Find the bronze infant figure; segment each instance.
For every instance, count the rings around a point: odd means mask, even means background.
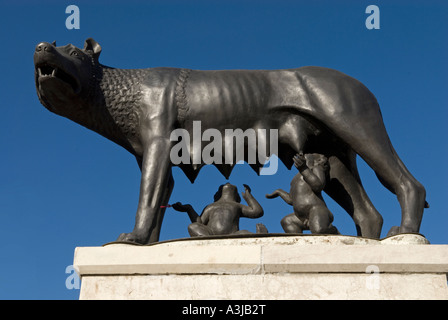
[[[188,230],[191,237],[203,236],[220,235],[252,234],[248,230],[239,230],[239,219],[242,217],[253,219],[263,217],[263,209],[251,193],[249,186],[244,185],[246,191],[241,194],[248,204],[247,206],[241,204],[241,199],[235,186],[229,183],[220,186],[214,197],[214,202],[205,207],[201,215],[198,215],[191,205],[184,205],[178,202],[171,205],[176,210],[182,212],[187,212],[192,223],[188,226]],[[266,227],[261,224],[257,224],[257,233],[267,233]]]
[[[305,230],[309,230],[315,234],[339,234],[337,228],[332,225],[333,215],[327,207],[321,193],[328,179],[328,161],[325,156],[318,154],[298,154],[294,156],[294,164],[299,171],[291,182],[291,187],[289,193],[281,189],[277,189],[272,193],[265,196],[270,199],[280,196],[283,200],[294,208],[294,213],[288,215],[282,219],[281,224],[286,233],[301,233]]]

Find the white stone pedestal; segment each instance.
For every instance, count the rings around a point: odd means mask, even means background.
[[[268,235],[261,236],[205,239],[185,239],[144,246],[114,243],[99,247],[80,247],[75,250],[74,266],[81,278],[80,299],[217,299],[221,300],[322,299],[448,299],[447,275],[448,271],[448,245],[430,245],[423,236],[412,234],[399,235],[381,240],[377,240],[347,236],[285,235]]]

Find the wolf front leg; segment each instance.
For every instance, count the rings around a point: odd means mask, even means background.
[[[124,233],[119,236],[118,241],[129,241],[144,244],[151,242],[157,242],[160,229],[163,212],[160,205],[166,205],[170,193],[172,188],[171,163],[169,156],[171,143],[168,139],[160,138],[153,139],[144,153],[141,168],[141,180],[139,202],[136,217],[134,230],[130,233]]]

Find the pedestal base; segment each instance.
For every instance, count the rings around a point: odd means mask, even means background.
[[[345,236],[286,235],[285,234],[218,239],[186,239],[143,246],[116,243],[100,247],[86,247],[76,248],[74,266],[82,280],[80,299],[210,299],[229,300],[312,299],[448,299],[447,275],[448,269],[448,245],[429,245],[424,237],[414,234],[400,235],[382,240],[377,240]]]

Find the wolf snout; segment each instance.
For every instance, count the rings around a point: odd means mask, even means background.
[[[49,52],[53,50],[54,48],[55,47],[51,44],[47,42],[41,42],[36,46],[35,51],[36,53],[43,52]]]

